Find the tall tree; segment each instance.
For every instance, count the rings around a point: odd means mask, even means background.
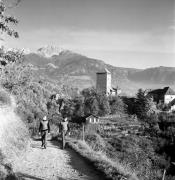
[[[144,93],[146,92],[141,89],[139,89],[137,94],[136,97],[136,114],[138,118],[143,119],[147,118],[148,115],[151,109],[151,105],[150,101],[151,101],[149,97]]]

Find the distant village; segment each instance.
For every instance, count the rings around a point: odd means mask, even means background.
[[[161,89],[157,89],[151,90],[152,89],[146,90],[146,94],[150,96],[154,102],[158,105],[159,104],[163,104],[167,106],[170,112],[175,111],[175,91],[169,87],[165,87]],[[102,92],[109,96],[111,96],[120,95],[122,91],[121,90],[120,88],[116,88],[112,87],[112,79],[111,72],[107,69],[102,70],[104,71],[98,72],[96,74],[96,86],[97,92]]]

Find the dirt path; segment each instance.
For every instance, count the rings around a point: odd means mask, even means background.
[[[68,149],[69,150],[62,150],[59,145],[56,141],[51,142],[53,141],[48,142],[48,146],[47,149],[41,149],[40,144],[41,146],[41,141],[32,141],[30,149],[28,153],[22,158],[18,160],[15,164],[14,171],[18,173],[20,177],[24,178],[26,180],[103,180],[104,178],[81,158],[79,155],[72,150]]]

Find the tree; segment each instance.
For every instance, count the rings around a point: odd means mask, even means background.
[[[99,111],[98,115],[103,116],[107,115],[111,112],[108,98],[106,94],[101,93],[97,95],[97,99],[99,106]]]
[[[150,107],[150,102],[149,102],[150,100],[148,96],[146,96],[145,91],[144,91],[141,89],[139,89],[137,94],[136,97],[136,105],[135,103],[136,107],[136,114],[139,119],[145,119],[147,117],[148,113],[150,111],[151,105]]]
[[[10,15],[6,15],[7,5],[5,5],[4,0],[0,0],[0,28],[1,34],[4,33],[8,34],[10,36],[14,36],[12,37],[18,38],[19,36],[18,32],[11,28],[11,25],[16,25],[18,24],[18,20],[14,17]],[[15,7],[20,1],[21,0],[17,0],[15,4],[14,3]]]
[[[94,115],[98,115],[99,109],[98,101],[97,100],[95,96],[88,96],[90,97],[86,97],[84,101],[84,111],[85,115],[93,114]]]
[[[80,97],[76,97],[73,101],[75,105],[74,106],[74,112],[73,116],[76,118],[77,117],[83,117],[84,115],[84,99],[81,95]]]
[[[74,111],[74,102],[70,99],[64,99],[64,103],[63,107],[61,111],[61,114],[63,117],[68,116],[66,117],[71,117],[73,115]]]
[[[124,103],[124,109],[125,113],[129,114],[130,115],[135,115],[136,113],[136,98],[134,97],[126,97],[126,96],[122,98],[122,100]]]
[[[95,89],[96,88],[86,88],[88,89],[84,89],[81,94],[83,95],[84,99],[84,114],[87,115],[91,114],[96,115],[98,115],[99,109],[99,107],[97,99],[97,93]]]
[[[0,0],[0,34],[6,34],[13,37],[18,38],[19,36],[18,32],[11,28],[12,25],[16,25],[18,24],[18,20],[14,17],[10,15],[7,15],[6,12],[8,8],[11,8],[18,5],[21,0],[15,0],[13,5],[10,6],[12,7],[7,7],[7,4],[5,4],[4,0]],[[4,47],[1,47],[0,50],[0,61],[1,65],[5,66],[6,65],[10,62],[15,62],[20,59],[21,61],[23,54],[23,52],[19,51],[11,51],[5,52]],[[0,36],[0,40],[4,40],[1,38]]]
[[[109,101],[110,108],[111,110],[111,114],[121,113],[124,112],[124,104],[121,98],[117,96],[112,96]]]

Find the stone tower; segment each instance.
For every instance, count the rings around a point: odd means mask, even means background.
[[[107,95],[109,95],[111,92],[112,87],[111,86],[111,74],[106,68],[105,70],[101,72],[97,72],[96,75],[96,86],[97,92],[102,92],[106,94]]]

